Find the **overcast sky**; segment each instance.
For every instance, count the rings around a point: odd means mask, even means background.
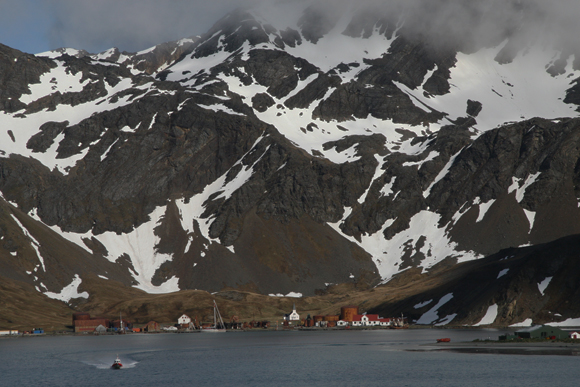
[[[134,52],[165,42],[204,33],[219,19],[235,7],[251,5],[260,2],[300,2],[305,0],[0,0],[0,42],[25,52],[37,53],[62,47],[71,47],[97,53],[112,47]],[[505,29],[507,24],[512,24],[520,3],[535,3],[538,17],[548,16],[553,27],[575,45],[580,42],[580,0],[319,0],[325,6],[336,7],[337,2],[349,2],[356,4],[374,3],[384,10],[387,5],[402,4],[420,16],[414,24],[414,28],[433,28],[426,35],[434,35],[433,31],[448,30],[447,39],[466,36],[470,39],[494,35]],[[482,18],[482,11],[487,17]]]
[[[126,51],[138,51],[166,41],[170,41],[203,33],[230,10],[253,1],[251,0],[0,0],[0,43],[30,53],[37,53],[62,47],[85,49],[90,52],[99,52],[115,46]]]

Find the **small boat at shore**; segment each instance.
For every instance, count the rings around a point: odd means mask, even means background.
[[[121,369],[123,366],[118,356],[118,354],[114,362],[111,367],[113,369]]]
[[[450,338],[439,338],[441,339],[437,339],[437,343],[448,342],[452,341],[451,340]]]
[[[214,324],[209,327],[203,328],[202,326],[201,331],[203,333],[215,333],[226,332],[225,325],[222,318],[216,303],[214,299],[214,308],[213,323]]]

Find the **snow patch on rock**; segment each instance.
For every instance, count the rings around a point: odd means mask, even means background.
[[[50,298],[59,300],[64,302],[69,303],[71,299],[78,298],[83,298],[88,299],[89,293],[85,291],[79,294],[78,288],[81,284],[82,280],[78,274],[75,274],[75,276],[71,283],[63,288],[59,293],[49,292],[44,292],[44,294]]]
[[[495,320],[497,318],[498,310],[498,304],[494,304],[489,306],[483,318],[476,324],[474,324],[474,326],[487,325],[492,324]]]
[[[439,319],[438,310],[439,308],[448,302],[453,298],[453,293],[449,293],[441,298],[435,306],[425,313],[417,320],[416,324],[421,325],[427,325],[433,323]],[[451,316],[446,316],[449,317]]]
[[[536,285],[538,285],[538,289],[542,295],[543,296],[545,291],[549,285],[553,277],[547,277],[541,282]]]

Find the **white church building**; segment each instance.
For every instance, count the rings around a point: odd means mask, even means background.
[[[291,313],[287,314],[284,315],[284,321],[300,321],[300,317],[296,310],[295,302],[293,306],[293,310]]]

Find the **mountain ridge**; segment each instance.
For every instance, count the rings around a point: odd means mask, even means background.
[[[132,55],[113,49],[97,55],[66,49],[34,56],[0,45],[1,105],[0,190],[4,224],[2,257],[12,276],[36,286],[43,293],[60,294],[64,288],[90,273],[156,294],[198,288],[213,292],[231,288],[267,294],[323,294],[330,285],[355,282],[369,290],[412,268],[427,273],[434,268],[484,258],[507,248],[546,243],[580,233],[578,218],[578,67],[573,55],[533,46],[522,52],[511,37],[489,41],[464,51],[438,45],[410,33],[401,19],[360,13],[328,15],[311,8],[294,25],[277,28],[247,10],[234,11],[198,38],[168,43]],[[62,264],[45,258],[36,228],[41,224],[83,252],[66,254]],[[24,254],[28,271],[9,260]],[[81,271],[78,256],[93,262]],[[473,316],[462,315],[452,322],[471,321]],[[47,267],[31,266],[34,256]],[[54,275],[59,264],[67,268]],[[527,314],[518,312],[511,321]]]

